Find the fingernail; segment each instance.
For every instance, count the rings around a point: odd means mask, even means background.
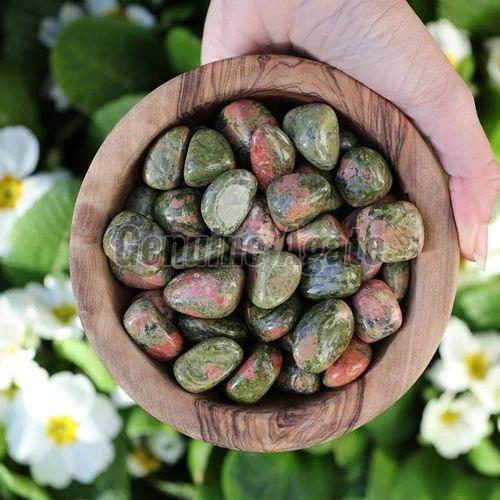
[[[474,257],[477,264],[480,270],[484,272],[486,268],[486,264],[488,247],[488,224],[484,224],[479,227],[476,237],[474,253]]]

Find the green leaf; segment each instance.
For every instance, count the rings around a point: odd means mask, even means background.
[[[0,460],[2,460],[5,456],[7,452],[7,451],[6,430],[4,426],[0,425]]]
[[[188,444],[187,457],[187,465],[193,481],[196,485],[200,485],[204,483],[206,469],[207,469],[210,457],[213,450],[213,446],[202,441],[191,439]]]
[[[157,481],[152,482],[153,486],[158,490],[170,496],[181,499],[189,500],[193,500],[197,498],[198,494],[197,490],[195,486],[189,483],[185,483],[165,481]]]
[[[500,449],[495,446],[489,438],[484,438],[477,446],[468,453],[467,457],[470,463],[481,473],[485,475],[495,477],[500,476]]]
[[[330,454],[332,451],[334,441],[328,441],[302,450],[312,455],[318,456],[322,456]]]
[[[396,479],[398,470],[398,464],[384,449],[376,448],[372,454],[368,473],[367,486],[367,500],[387,500],[388,492],[391,491],[393,485]]]
[[[88,16],[71,24],[59,37],[51,58],[51,63],[54,77],[73,105],[88,115],[103,105],[121,96],[150,90],[158,85],[164,78],[164,58],[162,49],[152,32],[123,19],[106,17],[93,18]]]
[[[438,0],[438,17],[448,19],[459,28],[465,29],[475,36],[493,36],[498,35],[498,28],[500,16],[500,2],[496,0]]]
[[[165,30],[177,24],[179,24],[188,20],[195,14],[196,10],[195,5],[191,3],[185,3],[183,4],[173,5],[165,8],[161,15],[160,24]]]
[[[177,434],[176,430],[159,421],[136,405],[132,409],[128,417],[125,428],[125,433],[129,439],[134,439],[142,437],[145,437],[160,433],[173,433]]]
[[[184,27],[174,27],[168,31],[165,41],[165,45],[168,59],[172,71],[176,73],[182,73],[200,66],[201,48],[201,42],[200,38]]]
[[[69,237],[74,206],[80,182],[73,177],[65,176],[54,184],[46,193],[36,200],[30,209],[16,222],[11,235],[11,252],[2,262],[4,275],[16,286],[21,286],[30,280],[41,281],[46,274],[56,274],[69,271]]]
[[[4,488],[8,493],[12,494],[15,498],[19,498],[29,500],[51,500],[47,492],[41,487],[34,482],[31,478],[11,472],[6,466],[0,463],[0,494]]]
[[[489,139],[491,145],[494,151],[496,157],[500,162],[500,88],[497,88],[490,85],[483,89],[480,96],[479,107],[479,111],[481,122]]]
[[[53,343],[54,350],[59,357],[68,361],[78,367],[84,374],[88,376],[99,390],[106,393],[112,392],[116,387],[116,383],[107,370],[102,364],[86,340],[74,339],[66,339],[62,340],[55,340]]]
[[[362,429],[357,429],[333,441],[332,446],[334,458],[338,466],[342,468],[347,468],[362,462],[368,445],[368,443],[366,435]]]
[[[430,21],[435,18],[435,10],[436,6],[434,0],[409,0],[409,4],[422,21],[422,22],[426,23]]]

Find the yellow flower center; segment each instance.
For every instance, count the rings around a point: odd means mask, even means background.
[[[22,181],[8,175],[0,179],[0,209],[13,209],[16,207],[17,203],[20,198],[22,193],[23,185]]]
[[[0,392],[0,394],[9,400],[13,400],[19,390],[19,388],[16,383],[12,383],[7,389]]]
[[[143,470],[150,474],[158,470],[161,466],[161,462],[155,457],[147,449],[141,448],[137,448],[131,452],[132,457],[133,457]]]
[[[452,426],[458,419],[460,417],[460,413],[452,410],[447,410],[440,415],[441,420],[444,424],[448,426]]]
[[[73,443],[77,440],[77,433],[80,424],[70,416],[61,416],[51,417],[48,422],[46,430],[47,435],[52,439],[57,446],[60,446]]]
[[[452,54],[448,52],[445,52],[445,55],[454,68],[457,68],[459,63],[458,59]]]
[[[76,308],[74,305],[67,303],[61,303],[52,309],[52,313],[55,318],[61,323],[65,325],[69,324],[71,320],[75,317],[77,313]]]
[[[489,362],[486,356],[481,351],[477,351],[477,352],[469,354],[465,356],[465,362],[467,370],[468,375],[473,379],[478,380],[484,380],[487,374],[489,367]]]

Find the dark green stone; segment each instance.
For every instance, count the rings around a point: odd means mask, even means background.
[[[173,251],[171,259],[171,264],[174,269],[184,269],[201,266],[206,266],[213,261],[221,263],[223,258],[229,251],[229,245],[224,239],[217,237],[200,237],[186,243],[180,248]]]
[[[292,333],[290,333],[282,337],[276,342],[279,347],[285,351],[290,352],[290,354],[293,350],[293,344]]]
[[[154,203],[160,192],[146,185],[140,185],[132,191],[126,201],[124,209],[133,212],[140,214],[150,219],[154,219]]]
[[[173,277],[175,273],[174,269],[170,266],[164,266],[157,272],[148,276],[144,276],[130,271],[123,267],[116,265],[113,261],[109,261],[110,268],[114,276],[122,283],[129,287],[137,289],[152,290],[162,288],[164,288]]]
[[[340,153],[344,153],[350,149],[356,147],[360,146],[360,142],[356,135],[350,131],[342,128],[340,130]]]
[[[163,295],[163,289],[157,289],[155,290],[147,290],[139,293],[134,297],[133,301],[141,299],[145,299],[150,301],[157,307],[161,314],[163,316],[173,322],[175,318],[174,310],[170,309],[164,300]]]
[[[178,318],[177,323],[185,339],[189,342],[196,343],[209,338],[222,336],[230,338],[236,341],[243,341],[247,336],[247,330],[245,324],[236,316],[231,316],[219,319],[208,319],[196,318],[189,316],[182,315]]]
[[[394,293],[398,301],[401,301],[406,295],[408,289],[410,278],[410,270],[411,266],[410,261],[401,261],[403,262],[387,263],[383,264],[381,271],[381,275],[383,280],[391,289]]]
[[[282,391],[300,394],[312,394],[318,391],[320,387],[320,380],[318,375],[313,373],[308,373],[297,366],[292,356],[290,355],[284,356],[282,369],[276,381],[275,386]]]
[[[337,189],[334,182],[332,171],[321,170],[306,162],[303,162],[296,170],[297,173],[315,173],[321,175],[329,182],[331,190],[330,195],[321,213],[329,213],[334,211],[341,207],[344,203],[344,201]]]

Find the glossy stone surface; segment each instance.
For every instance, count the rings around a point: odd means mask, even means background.
[[[329,199],[331,192],[330,184],[321,176],[316,174],[300,173],[293,173],[279,177],[272,181],[268,187],[266,194],[269,210],[276,225],[282,231],[290,232],[303,226],[314,219],[318,215],[323,212],[325,206]]]
[[[219,237],[201,237],[187,242],[181,247],[173,251],[171,259],[171,264],[174,269],[184,269],[201,266],[206,266],[210,263],[217,264],[221,264],[224,256],[229,252],[229,245],[225,240]]]
[[[398,262],[412,259],[421,252],[424,244],[424,224],[419,211],[414,205],[406,201],[396,201],[398,202],[380,203],[363,209],[357,217],[356,232],[357,239],[361,249],[370,255],[373,259],[384,262]]]
[[[355,293],[360,287],[362,280],[362,273],[360,264],[349,256],[334,252],[329,252],[325,253],[320,253],[308,256],[304,263],[300,289],[303,295],[310,300],[318,301],[328,298],[342,298],[347,297]]]
[[[274,309],[263,309],[256,306],[249,300],[245,302],[243,310],[245,321],[251,333],[264,342],[268,342],[276,340],[282,337],[292,330],[301,317],[302,309],[301,303],[299,299],[296,295],[292,295],[289,299]]]
[[[280,348],[287,352],[292,353],[293,349],[293,344],[292,333],[289,333],[278,339],[277,344]]]
[[[166,232],[172,235],[179,235],[187,237],[193,237],[205,234],[207,230],[200,211],[201,199],[200,193],[196,189],[190,188],[181,188],[165,192],[156,199],[154,211],[156,219]]]
[[[146,185],[140,185],[131,192],[125,204],[124,209],[128,211],[140,214],[150,219],[154,219],[154,203],[160,192]]]
[[[392,184],[392,174],[384,158],[376,151],[370,148],[364,147],[357,147],[349,150],[345,153],[336,172],[335,177],[336,186],[344,199],[352,206],[359,207],[366,206],[378,200],[387,194],[391,188]]]
[[[194,317],[212,319],[229,316],[235,309],[241,297],[244,283],[244,273],[241,267],[228,265],[217,268],[203,268],[189,269],[180,273],[172,279],[165,289],[164,298],[168,305],[178,312]]]
[[[173,310],[169,308],[165,301],[163,297],[163,289],[159,290],[147,290],[139,293],[135,296],[133,300],[146,299],[153,303],[158,309],[163,317],[172,321],[175,319],[175,314]]]
[[[267,187],[272,180],[278,176],[290,173],[293,171],[295,160],[295,149],[292,143],[288,137],[279,127],[270,125],[262,125],[256,129],[252,137],[250,153],[251,165],[252,170],[257,179],[260,190],[265,193]]]
[[[240,403],[253,403],[261,399],[274,383],[279,373],[282,363],[282,356],[280,351],[276,348],[268,344],[259,344],[248,358],[243,363],[234,375],[230,378],[226,384],[226,394],[234,401]]]
[[[166,361],[176,358],[181,351],[183,346],[183,338],[175,325],[161,314],[160,310],[155,306],[153,302],[146,298],[142,298],[134,301],[125,313],[123,321],[125,328],[133,340],[150,356],[161,361]]]
[[[308,373],[298,367],[290,354],[284,357],[282,368],[276,381],[275,386],[282,391],[300,394],[312,394],[318,391],[320,384],[320,380],[318,374]]]
[[[343,301],[338,299],[328,299],[314,306],[306,312],[296,327],[292,335],[293,347],[293,356],[298,367],[309,373],[319,373],[325,370],[340,357],[347,347],[354,333],[354,320],[352,312],[348,305]]]
[[[362,281],[364,282],[375,277],[380,270],[382,266],[382,262],[374,260],[366,253],[362,250],[355,240],[348,245],[347,250],[359,263],[361,267],[362,275]]]
[[[307,160],[318,168],[325,170],[332,170],[336,163],[339,155],[339,129],[337,117],[334,111],[330,106],[320,103],[313,103],[294,108],[287,113],[283,122],[283,127],[288,136],[291,138],[296,147]]]
[[[236,341],[240,341],[244,339],[248,336],[247,328],[241,319],[236,316],[230,316],[219,319],[205,319],[197,318],[183,315],[178,318],[177,323],[184,337],[188,342],[195,343],[211,338],[221,336],[230,338]]]
[[[103,249],[109,259],[122,269],[143,276],[150,276],[158,272],[165,266],[168,249],[168,242],[166,236],[161,227],[146,217],[133,212],[123,211],[113,218],[106,230],[103,239]]]
[[[270,251],[257,256],[252,264],[248,266],[247,279],[247,287],[248,295],[253,304],[263,309],[271,309],[277,307],[291,297],[300,282],[302,267],[300,259],[295,255],[288,252]]]
[[[239,228],[231,237],[231,244],[232,252],[237,255],[243,255],[245,254],[254,255],[271,250],[282,250],[284,241],[284,235],[273,222],[266,203],[264,199],[260,198],[255,198],[247,216]]]
[[[314,252],[322,250],[334,250],[344,246],[349,242],[339,221],[333,215],[325,214],[318,217],[304,226],[288,234],[286,238],[288,249],[298,252]]]
[[[143,174],[144,182],[153,188],[161,190],[169,190],[179,186],[182,181],[182,172],[187,145],[190,131],[188,127],[182,125],[170,129],[159,137],[149,152],[145,162]]]
[[[357,208],[349,212],[346,217],[342,220],[341,224],[343,228],[345,233],[349,240],[354,241],[356,240],[356,232],[357,218],[362,209]]]
[[[246,170],[240,169],[225,172],[216,178],[208,187],[203,195],[201,206],[201,213],[206,224],[213,233],[223,236],[228,236],[236,232],[241,225],[248,213],[250,209],[257,190],[257,182],[255,176]]]
[[[362,340],[369,343],[377,341],[396,332],[402,326],[402,313],[394,292],[382,281],[375,278],[364,283],[352,299],[353,308],[356,326],[356,334]]]
[[[191,187],[203,187],[207,186],[217,177],[224,172],[235,168],[235,160],[233,152],[230,145],[223,135],[215,130],[207,128],[201,128],[195,131],[189,143],[184,168],[184,179],[186,184]]]
[[[255,131],[259,126],[267,124],[269,125],[278,126],[278,122],[264,105],[257,101],[249,99],[242,99],[232,102],[224,107],[217,118],[216,127],[228,140],[235,150],[240,160],[245,164],[249,164],[250,160],[250,150],[252,137]]]
[[[343,153],[352,148],[360,146],[360,142],[356,135],[350,131],[342,127],[340,130],[340,143],[339,141],[340,152]]]
[[[243,356],[243,352],[240,346],[233,340],[226,337],[216,337],[202,341],[187,351],[177,359],[174,365],[174,375],[178,383],[187,391],[193,393],[200,393],[209,390],[223,380],[233,371],[234,371],[241,361]]]
[[[409,261],[401,261],[403,262],[387,263],[382,266],[381,275],[383,280],[391,289],[394,293],[398,301],[401,301],[406,295],[409,285],[410,279],[411,265]]]
[[[353,337],[347,348],[338,360],[333,363],[325,372],[322,379],[324,385],[331,388],[335,388],[343,386],[351,382],[356,379],[366,370],[370,363],[372,355],[372,350],[370,345],[360,340],[356,337]]]
[[[113,262],[109,261],[110,268],[114,276],[122,283],[129,287],[138,289],[151,290],[164,288],[174,275],[175,273],[174,269],[169,266],[164,266],[157,272],[149,276],[145,276],[129,271],[125,268],[117,265]]]

